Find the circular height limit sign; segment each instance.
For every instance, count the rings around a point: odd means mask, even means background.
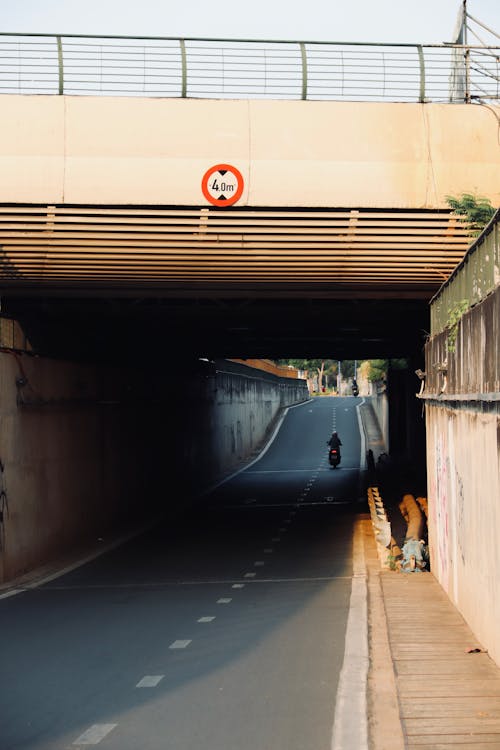
[[[229,206],[237,202],[243,193],[244,185],[243,177],[237,168],[228,164],[219,164],[210,168],[203,177],[201,185],[203,194],[209,203],[215,206],[224,207]]]

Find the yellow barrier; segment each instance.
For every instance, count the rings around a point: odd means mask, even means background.
[[[246,366],[265,371],[281,377],[293,378],[297,379],[299,376],[299,371],[292,367],[288,367],[276,365],[273,361],[262,359],[231,359],[228,361],[231,361],[246,365]]]

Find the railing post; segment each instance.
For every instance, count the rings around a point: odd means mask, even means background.
[[[307,57],[305,44],[301,41],[300,45],[302,64],[302,100],[306,100],[307,98],[308,81],[307,66]]]
[[[182,72],[181,97],[186,99],[187,95],[187,61],[185,39],[180,39],[181,60]]]
[[[470,104],[471,100],[470,79],[470,48],[467,48],[465,52],[465,102]]]
[[[426,85],[425,77],[425,62],[423,49],[422,45],[418,45],[417,50],[418,50],[420,73],[420,81],[419,102],[424,104],[425,100],[425,83]]]
[[[57,42],[58,58],[58,94],[63,96],[64,92],[64,66],[63,55],[62,40],[60,35],[56,37]]]

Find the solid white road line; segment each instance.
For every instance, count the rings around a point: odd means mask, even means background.
[[[93,725],[88,729],[76,740],[71,744],[76,745],[96,745],[118,725],[114,723],[112,724],[97,724]]]
[[[363,470],[367,468],[366,443],[366,436],[361,415],[360,408],[365,402],[364,397],[360,403],[361,404],[356,405],[356,410],[358,422],[361,443],[360,454],[360,470]]]
[[[331,746],[332,750],[368,750],[367,711],[366,689],[369,663],[367,613],[367,576],[365,562],[361,521],[357,520],[355,527],[353,545],[353,572],[349,614],[347,625],[343,666],[341,671],[337,694]]]
[[[4,592],[0,594],[0,600],[40,587],[69,573],[96,559],[107,552],[111,551],[130,540],[138,536],[154,526],[157,521],[153,520],[141,526],[133,532],[124,535],[108,543],[102,543],[98,549],[79,559],[57,570],[47,573],[32,571],[33,578],[31,580],[28,573],[24,578],[17,579],[17,583],[12,582],[13,588],[9,588]]]
[[[139,682],[136,686],[137,688],[156,687],[159,683],[164,677],[164,675],[145,675]]]
[[[249,468],[262,459],[269,449],[277,436],[289,410],[303,407],[306,404],[310,403],[310,398],[308,401],[293,405],[286,408],[280,417],[275,429],[269,440],[257,457],[244,467],[241,468],[205,490],[202,495],[210,494],[220,486],[228,482],[240,473],[247,472]]]

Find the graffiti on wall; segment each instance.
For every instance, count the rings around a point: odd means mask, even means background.
[[[436,517],[436,523],[438,578],[445,590],[448,590],[449,564],[449,522],[448,489],[449,476],[447,452],[445,442],[441,433],[437,438],[436,443],[436,491],[435,495]]]
[[[465,564],[466,558],[466,545],[467,537],[465,525],[465,511],[464,490],[463,481],[461,476],[456,470],[457,505],[457,538],[458,546],[462,562]]]

